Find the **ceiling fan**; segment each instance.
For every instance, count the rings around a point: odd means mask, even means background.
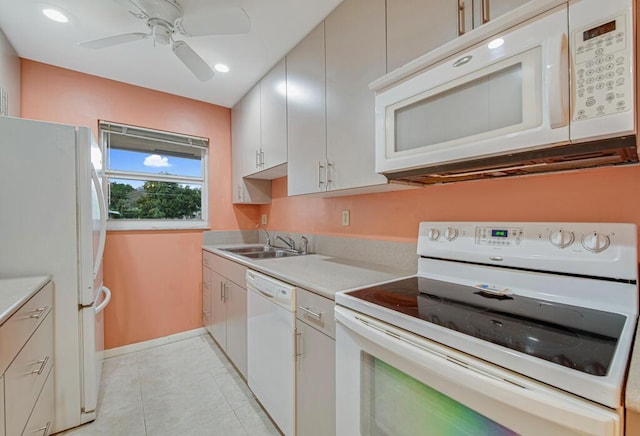
[[[209,66],[184,40],[174,40],[173,36],[179,34],[186,37],[214,35],[247,33],[250,28],[250,20],[242,7],[218,5],[211,9],[203,12],[192,12],[186,16],[181,5],[176,0],[115,0],[129,8],[134,8],[129,12],[135,17],[145,21],[149,30],[148,34],[137,32],[118,35],[79,43],[84,48],[100,49],[142,39],[153,39],[154,43],[171,46],[173,52],[198,79],[204,82],[212,78],[215,73]]]

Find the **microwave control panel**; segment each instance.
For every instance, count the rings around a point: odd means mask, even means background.
[[[627,28],[627,14],[623,14],[575,31],[572,35],[574,67],[573,74],[575,102],[573,116],[574,121],[584,120],[627,111],[633,108],[632,81],[631,48],[627,43],[628,37],[627,32],[633,31]]]

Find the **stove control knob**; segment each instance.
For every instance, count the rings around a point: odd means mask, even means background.
[[[430,228],[428,232],[428,239],[432,241],[436,241],[439,237],[440,236],[440,232],[438,229],[434,228]]]
[[[573,232],[560,229],[556,231],[552,231],[549,237],[551,244],[559,248],[565,248],[573,244],[575,240],[575,237]]]
[[[608,236],[595,232],[583,236],[582,241],[582,246],[589,251],[596,253],[602,252],[608,248],[610,244],[610,240]]]
[[[448,228],[445,231],[444,236],[448,241],[452,241],[456,239],[458,237],[459,233],[458,229],[450,227],[446,227]]]

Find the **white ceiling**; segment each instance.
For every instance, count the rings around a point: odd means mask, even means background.
[[[185,38],[177,35],[176,39],[183,39],[212,67],[217,63],[226,63],[232,71],[225,73],[218,73],[208,82],[200,82],[165,45],[154,46],[154,40],[145,39],[97,50],[80,47],[79,42],[132,32],[148,32],[145,22],[132,16],[120,0],[0,0],[0,27],[20,57],[118,81],[229,107],[233,106],[261,77],[343,0],[178,0],[186,14],[204,14],[212,8],[233,4],[243,7],[251,20],[251,32],[243,35],[225,35]],[[40,13],[44,5],[55,6],[71,15],[71,22],[64,24],[53,22]]]

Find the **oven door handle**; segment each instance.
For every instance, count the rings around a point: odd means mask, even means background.
[[[420,381],[472,409],[517,432],[528,434],[525,422],[519,417],[529,416],[556,428],[588,435],[619,435],[621,427],[620,416],[612,410],[567,394],[560,394],[550,387],[514,374],[418,336],[342,307],[336,306],[335,313],[338,330],[336,336],[336,349],[340,349],[353,340],[364,349],[369,349],[382,360],[390,359],[390,363],[404,371],[414,371],[422,377]],[[352,339],[341,337],[346,334]]]

